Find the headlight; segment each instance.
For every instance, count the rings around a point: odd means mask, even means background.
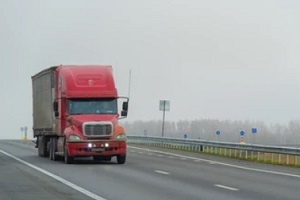
[[[82,139],[78,136],[76,135],[75,134],[74,136],[73,134],[69,136],[69,140],[72,141],[77,141]]]
[[[115,138],[115,140],[122,141],[126,141],[127,139],[127,137],[125,133],[124,133],[117,135]]]

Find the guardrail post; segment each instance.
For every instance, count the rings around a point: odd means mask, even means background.
[[[227,148],[225,148],[225,158],[227,155]]]
[[[274,163],[274,153],[272,153],[271,156],[271,163]]]
[[[239,158],[241,158],[242,154],[241,148],[239,151]]]
[[[261,160],[260,159],[260,152],[257,152],[257,161]]]
[[[237,157],[237,150],[235,148],[234,157]]]
[[[264,162],[266,162],[266,152],[264,152]]]
[[[286,154],[286,164],[289,165],[289,156],[290,155]]]
[[[254,153],[252,149],[251,154],[251,160],[253,160]]]
[[[229,156],[231,157],[231,151],[233,150],[229,149],[229,153],[230,155]]]
[[[248,150],[246,150],[246,161],[248,158]]]
[[[298,164],[298,156],[295,155],[294,159],[294,163],[296,167]]]
[[[279,156],[279,165],[281,162],[281,154],[277,155]]]

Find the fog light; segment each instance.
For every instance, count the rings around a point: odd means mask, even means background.
[[[92,144],[90,142],[88,145],[88,148],[92,148]]]
[[[105,143],[105,147],[109,147],[109,144],[107,143]]]

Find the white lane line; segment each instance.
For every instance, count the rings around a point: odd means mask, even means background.
[[[106,199],[91,192],[79,186],[64,179],[43,169],[29,163],[8,153],[0,149],[0,152],[5,155],[20,162],[25,165],[38,171],[48,176],[53,178],[70,187],[84,194],[89,197],[90,197],[95,200],[106,200]]]
[[[239,189],[237,188],[230,187],[218,184],[213,185],[216,187],[222,188],[228,190],[235,191],[239,191]]]
[[[158,170],[155,170],[155,172],[160,174],[169,175],[171,173],[167,172]]]
[[[181,154],[169,153],[165,152],[156,150],[153,150],[136,147],[130,146],[127,148],[138,149],[150,152],[157,153],[174,156],[177,157],[189,159],[203,161],[213,164],[216,164],[229,167],[246,170],[251,171],[278,175],[287,176],[291,177],[300,178],[300,175],[287,173],[275,171],[269,170],[259,169],[247,167],[225,163],[214,161],[206,159],[197,158],[189,156],[179,155]]]

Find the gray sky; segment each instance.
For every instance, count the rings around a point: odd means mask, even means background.
[[[187,120],[207,118],[225,120],[259,120],[269,123],[285,123],[293,119],[300,119],[300,0],[253,0],[249,1],[233,0],[152,0],[114,0],[105,1],[97,0],[68,0],[63,1],[47,0],[0,0],[0,93],[1,125],[0,138],[21,138],[20,126],[28,126],[32,135],[32,105],[31,76],[45,68],[60,64],[113,64],[119,95],[128,95],[129,70],[132,71],[130,110],[127,121],[141,120],[162,119],[162,113],[159,109],[159,99],[169,99],[171,103],[171,111],[166,114],[166,120]]]

